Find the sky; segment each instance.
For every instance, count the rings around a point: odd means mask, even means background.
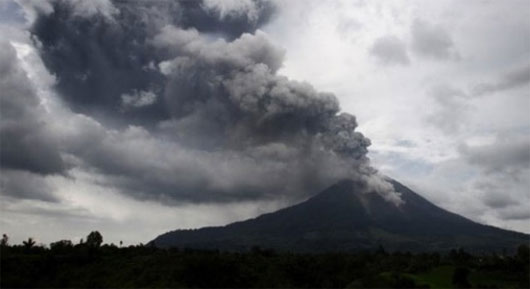
[[[106,242],[144,243],[169,230],[225,224],[255,216],[302,201],[344,177],[364,183],[367,190],[399,205],[401,200],[384,176],[396,179],[439,206],[483,224],[530,233],[530,3],[526,1],[427,1],[365,1],[217,1],[158,1],[0,0],[0,122],[0,230],[16,243],[31,236],[44,244],[61,239],[79,240],[93,230],[100,230]]]

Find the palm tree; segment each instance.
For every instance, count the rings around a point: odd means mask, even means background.
[[[34,239],[30,237],[29,237],[27,241],[23,241],[23,244],[26,249],[31,249],[36,243]]]

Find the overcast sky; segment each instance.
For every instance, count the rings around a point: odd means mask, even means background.
[[[439,206],[481,223],[530,233],[530,2],[525,1],[226,1],[206,0],[202,2],[142,1],[0,0],[0,53],[1,163],[0,228],[16,243],[30,236],[45,244],[60,239],[78,240],[93,230],[101,230],[106,242],[143,243],[168,230],[223,224],[261,214],[303,200],[341,178],[354,178],[392,202],[399,203],[399,198],[381,175],[386,175],[400,181]]]

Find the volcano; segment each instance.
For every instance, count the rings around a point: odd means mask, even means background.
[[[396,191],[400,193],[404,203],[397,205],[384,199],[377,193],[366,193],[359,183],[349,180],[344,180],[330,187],[302,203],[254,218],[220,227],[207,227],[199,229],[170,231],[157,237],[150,244],[160,247],[172,247],[229,250],[246,250],[255,246],[285,251],[308,252],[369,250],[382,246],[387,250],[416,251],[445,251],[455,248],[462,248],[475,252],[486,252],[507,250],[511,251],[521,244],[527,244],[530,239],[529,235],[477,223],[438,207],[403,185],[395,181],[391,181]]]

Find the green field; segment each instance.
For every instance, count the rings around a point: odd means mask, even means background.
[[[430,288],[452,288],[452,277],[455,267],[453,266],[441,266],[435,268],[428,272],[420,274],[406,274],[406,276],[410,277],[415,280],[419,284],[424,284],[429,285]]]

